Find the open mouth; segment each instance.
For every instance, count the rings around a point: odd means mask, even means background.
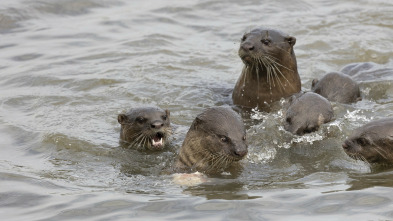
[[[163,137],[163,133],[159,132],[155,134],[152,138],[152,144],[154,147],[158,147],[159,148],[163,146],[164,144]]]

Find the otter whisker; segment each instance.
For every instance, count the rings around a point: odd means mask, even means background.
[[[279,77],[277,73],[277,70],[281,75],[282,76],[283,76],[285,80],[287,80],[289,82],[277,67],[276,64],[273,63],[272,66],[274,71],[275,77],[275,78],[278,82],[278,84],[283,88],[281,89],[285,89],[285,87]]]
[[[268,56],[265,57],[270,60],[273,64],[276,69],[285,80],[289,83],[290,83],[289,81],[281,71],[276,65],[277,65],[281,66],[285,68],[285,67],[274,61]]]
[[[270,59],[271,61],[272,62],[273,62],[279,66],[289,71],[293,72],[295,70],[293,70],[286,66],[281,64],[280,62],[279,64],[279,60],[278,60],[271,55],[272,54],[267,53],[266,57]]]
[[[388,159],[386,155],[387,155],[385,150],[384,150],[378,146],[373,146],[374,150],[379,153],[380,156],[386,159]],[[383,154],[384,153],[386,154]]]

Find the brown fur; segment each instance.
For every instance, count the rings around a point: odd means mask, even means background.
[[[331,101],[342,103],[352,103],[361,100],[359,86],[350,76],[337,72],[332,72],[327,74],[319,80],[315,79],[312,82],[312,91],[319,94],[324,97]]]
[[[135,108],[131,109],[125,114],[118,114],[118,121],[120,125],[121,123],[120,140],[121,142],[137,148],[146,148],[152,150],[159,150],[163,149],[171,133],[170,122],[170,112],[167,110],[163,110],[159,108],[153,107],[146,107],[142,108]]]
[[[301,88],[301,83],[297,68],[296,57],[293,48],[296,42],[296,38],[275,30],[263,29],[255,29],[250,32],[245,34],[242,39],[239,50],[239,55],[245,65],[233,91],[232,98],[235,105],[252,108],[258,107],[261,110],[269,110],[269,104],[294,94],[300,92]]]
[[[206,110],[201,114],[196,117],[191,126],[182,145],[175,167],[175,172],[194,172],[198,171],[210,174],[225,171],[232,166],[238,161],[247,155],[246,133],[243,123],[239,115],[230,108],[218,107],[214,107]]]
[[[351,157],[355,159],[359,159],[365,161],[369,163],[384,163],[393,164],[393,118],[386,118],[384,119],[376,120],[368,123],[361,127],[353,131],[352,135],[348,137],[343,144],[344,151]]]
[[[289,100],[289,105],[286,111],[285,116],[284,128],[288,131],[294,134],[301,135],[306,133],[310,133],[316,131],[323,123],[327,123],[333,119],[333,110],[331,105],[329,101],[325,98],[315,93],[311,92],[306,93],[297,95],[298,96],[293,95]]]

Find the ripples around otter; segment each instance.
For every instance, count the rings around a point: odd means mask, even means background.
[[[0,211],[4,220],[127,220],[133,219],[178,220],[206,219],[213,220],[268,220],[287,219],[310,220],[385,220],[393,218],[393,170],[389,168],[376,168],[348,157],[342,149],[341,144],[353,130],[371,120],[393,116],[392,37],[393,5],[388,0],[366,1],[263,1],[250,0],[242,1],[203,0],[193,1],[134,1],[78,0],[42,1],[2,0],[0,4],[0,140],[1,144],[0,153]],[[352,77],[358,81],[363,99],[353,104],[332,103],[335,115],[334,120],[321,126],[318,131],[299,137],[288,132],[281,126],[284,114],[280,108],[268,114],[255,111],[244,113],[249,152],[243,162],[243,170],[238,177],[227,173],[209,177],[208,182],[194,186],[181,186],[173,183],[172,177],[161,172],[171,167],[190,125],[197,115],[209,107],[231,105],[231,92],[244,66],[237,54],[242,34],[260,26],[281,30],[297,38],[295,50],[303,91],[309,91],[313,79],[319,79],[327,73],[341,70],[345,65],[356,62],[368,62],[370,69]],[[121,148],[119,142],[120,127],[116,117],[125,110],[142,106],[157,106],[171,111],[172,139],[170,144],[163,152],[149,152]]]

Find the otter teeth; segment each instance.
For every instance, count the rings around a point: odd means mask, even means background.
[[[163,144],[163,139],[161,138],[156,137],[152,139],[152,145],[155,146],[162,146]]]

